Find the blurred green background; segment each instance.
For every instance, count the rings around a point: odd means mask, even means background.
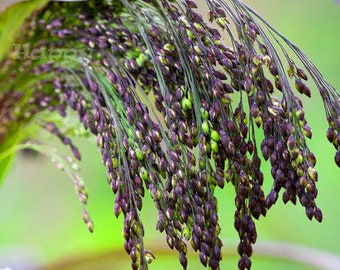
[[[35,157],[19,154],[4,184],[0,190],[0,269],[7,267],[14,269],[39,269],[38,266],[50,265],[49,269],[102,269],[130,269],[129,258],[123,250],[122,219],[117,220],[112,212],[114,197],[106,181],[105,170],[101,164],[100,156],[94,145],[94,138],[77,140],[82,152],[81,174],[90,193],[88,209],[95,224],[94,234],[89,233],[81,218],[81,209],[72,184],[64,173],[57,170],[48,158],[40,156]],[[327,126],[321,100],[313,87],[312,100],[304,99],[307,119],[313,130],[313,140],[308,143],[317,158],[317,168],[319,175],[317,204],[323,210],[324,218],[321,224],[307,219],[302,206],[284,205],[281,200],[271,209],[266,217],[257,221],[258,239],[254,249],[252,269],[320,269],[294,262],[283,257],[289,257],[303,255],[306,260],[328,260],[330,267],[322,269],[340,269],[333,257],[326,257],[329,253],[340,257],[340,173],[333,160],[335,152],[325,137]],[[340,4],[331,0],[320,1],[316,0],[260,0],[246,2],[262,14],[272,25],[300,47],[313,61],[327,80],[336,87],[340,87]],[[234,201],[233,188],[229,186],[218,192],[220,212],[221,236],[224,242],[222,269],[236,269],[238,257],[236,251],[238,238],[233,226]],[[151,200],[145,202],[143,216],[146,232],[146,247],[151,248],[157,259],[151,264],[150,269],[180,269],[176,252],[166,250],[165,235],[155,231],[157,213],[153,209]],[[270,168],[266,163],[262,168],[266,172],[265,185],[266,192],[270,190],[271,183]],[[192,254],[188,269],[203,269],[198,262],[197,254]],[[77,268],[76,263],[80,261],[84,263]],[[309,249],[297,249],[304,246]],[[57,147],[62,147],[56,142]]]

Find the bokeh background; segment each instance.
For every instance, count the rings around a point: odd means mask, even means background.
[[[95,147],[93,138],[77,140],[82,152],[81,172],[90,194],[88,208],[95,225],[94,234],[89,233],[81,218],[81,209],[72,184],[65,173],[58,171],[48,158],[23,153],[19,154],[4,184],[0,189],[0,269],[14,269],[130,269],[129,257],[123,251],[122,219],[116,219],[112,212],[114,197],[106,181],[105,170],[101,164],[100,156]],[[333,146],[329,144],[325,136],[327,128],[322,102],[318,95],[314,86],[311,99],[304,99],[307,119],[313,130],[313,140],[309,141],[309,146],[316,156],[319,175],[317,202],[325,215],[322,224],[306,219],[304,208],[290,204],[284,205],[281,200],[271,209],[266,217],[257,221],[258,239],[254,249],[252,269],[340,269],[340,173],[333,160],[335,152]],[[340,90],[340,4],[334,0],[260,0],[256,1],[245,1],[259,12],[277,29],[302,49],[309,56],[329,82]],[[146,230],[146,246],[151,248],[157,259],[151,264],[150,269],[180,269],[176,252],[166,248],[165,235],[155,230],[157,214],[154,210],[152,200],[146,200],[142,215]],[[224,242],[222,269],[236,269],[238,257],[236,253],[238,237],[233,227],[234,199],[232,186],[226,186],[224,190],[218,192],[222,232],[221,236]],[[188,269],[201,269],[197,255],[193,253],[190,257]],[[271,184],[270,167],[264,163],[266,192],[270,190]],[[310,266],[319,264],[325,265],[318,268]],[[57,140],[54,144],[62,149]],[[305,265],[295,260],[306,261]]]

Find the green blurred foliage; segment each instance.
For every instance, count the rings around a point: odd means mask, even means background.
[[[49,0],[29,0],[31,1],[26,1],[16,5],[11,6],[4,12],[0,14],[0,62],[4,56],[11,47],[16,36],[21,34],[17,31],[19,31],[25,19],[31,16],[32,12],[37,9],[42,8]],[[6,3],[6,0],[4,4],[0,3],[0,7]]]
[[[19,31],[25,19],[31,16],[32,12],[37,9],[42,8],[47,2],[47,0],[33,0],[35,1],[24,2],[19,5],[15,5],[11,6],[5,11],[0,14],[0,61],[2,61],[7,52],[12,49],[14,39],[19,35],[20,35]],[[0,186],[3,180],[13,161],[14,153],[10,149],[15,146],[20,140],[20,136],[11,136],[11,138],[4,143],[5,144],[0,145]],[[20,127],[17,127],[15,130],[19,133]],[[0,5],[1,9],[6,2],[3,5],[1,2]]]
[[[13,260],[19,260],[23,250],[29,250],[34,263],[43,264],[62,261],[66,258],[83,258],[87,265],[80,268],[61,268],[65,269],[109,269],[113,260],[112,269],[130,269],[129,258],[123,251],[112,259],[107,257],[90,262],[85,260],[113,250],[123,250],[122,219],[116,219],[112,211],[114,199],[106,180],[105,170],[101,164],[100,156],[93,143],[94,139],[79,140],[83,155],[81,174],[84,178],[90,194],[88,209],[95,224],[94,234],[89,233],[81,218],[81,208],[71,182],[67,178],[66,174],[57,170],[49,160],[41,156],[35,157],[19,154],[7,180],[0,191],[0,268],[7,265],[1,265],[2,255],[8,246],[14,247]],[[304,98],[306,116],[313,130],[313,139],[308,144],[318,159],[316,167],[319,173],[318,194],[317,202],[323,211],[324,217],[322,224],[307,219],[303,207],[280,203],[274,206],[266,217],[257,222],[258,238],[257,244],[269,241],[277,241],[312,247],[340,255],[340,229],[339,193],[340,187],[339,171],[333,161],[334,151],[325,136],[326,129],[325,114],[315,86],[311,101]],[[276,28],[303,49],[324,75],[326,79],[335,86],[340,86],[339,66],[340,60],[340,34],[339,29],[340,5],[334,1],[300,0],[260,0],[256,1],[246,1],[256,9]],[[222,229],[221,237],[230,249],[230,243],[234,244],[234,254],[225,256],[222,265],[223,269],[234,269],[237,263],[236,248],[237,235],[233,227],[234,197],[232,187],[228,186],[218,192],[220,215],[220,221]],[[151,200],[145,202],[143,213],[146,232],[146,246],[165,245],[165,236],[155,231],[156,215]],[[311,269],[310,267],[276,259],[265,258],[255,252],[253,256],[253,269]],[[152,250],[157,258],[150,269],[180,269],[176,253],[172,251],[158,255],[158,250]],[[265,187],[268,192],[271,186],[270,166],[264,163],[262,168],[265,172]],[[189,269],[202,269],[195,254],[189,262]],[[0,30],[3,23],[0,19]],[[56,146],[61,147],[57,141]]]

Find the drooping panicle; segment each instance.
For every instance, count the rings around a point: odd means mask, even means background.
[[[29,42],[29,47],[22,48],[25,53],[14,53],[1,64],[0,85],[4,90],[0,92],[0,145],[19,125],[36,121],[72,150],[74,158],[80,160],[80,153],[63,127],[50,119],[36,116],[46,114],[57,114],[63,119],[76,115],[79,124],[94,136],[106,170],[108,184],[115,196],[113,211],[115,216],[124,215],[124,248],[131,258],[133,269],[146,269],[155,257],[144,242],[144,228],[141,216],[144,195],[151,195],[158,213],[156,229],[165,233],[168,246],[178,251],[180,263],[184,270],[188,268],[187,249],[188,243],[197,253],[202,264],[212,269],[219,269],[222,258],[218,206],[215,190],[230,184],[235,188],[234,226],[238,233],[240,241],[237,248],[240,257],[238,269],[250,269],[254,243],[258,240],[255,220],[265,215],[278,199],[281,192],[284,203],[300,201],[309,219],[322,220],[322,212],[316,205],[318,173],[315,169],[316,159],[306,143],[313,136],[303,108],[302,95],[310,97],[312,92],[307,79],[314,79],[323,99],[328,123],[327,138],[336,148],[335,162],[340,167],[340,94],[325,81],[310,61],[301,51],[262,19],[256,12],[239,0],[205,0],[209,12],[207,18],[199,12],[200,1],[134,0],[82,2],[52,2],[31,18],[21,42]],[[91,232],[94,224],[86,210],[87,192],[80,177],[68,171],[83,207],[83,219]],[[263,189],[264,175],[261,170],[261,156],[270,163],[273,182],[270,192],[266,195]],[[301,63],[291,60],[289,48],[296,54]],[[256,137],[256,129],[261,129],[264,136],[261,142]],[[279,43],[280,53],[272,41],[271,34]],[[9,78],[12,83],[8,87],[3,78]],[[77,12],[70,16],[70,10]]]

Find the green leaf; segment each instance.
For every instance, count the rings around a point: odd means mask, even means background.
[[[16,153],[18,149],[17,147],[20,142],[21,136],[20,137],[20,132],[11,132],[11,134],[7,135],[5,140],[1,143],[0,148],[0,186],[1,186],[13,162]]]
[[[1,186],[5,178],[12,163],[15,156],[15,153],[13,153],[9,155],[0,160],[0,186]]]
[[[18,3],[10,7],[0,14],[0,61],[2,60],[11,48],[15,39],[19,33],[18,33],[26,18],[28,18],[34,11],[43,7],[50,1],[48,0],[29,0],[31,1],[26,1]]]

